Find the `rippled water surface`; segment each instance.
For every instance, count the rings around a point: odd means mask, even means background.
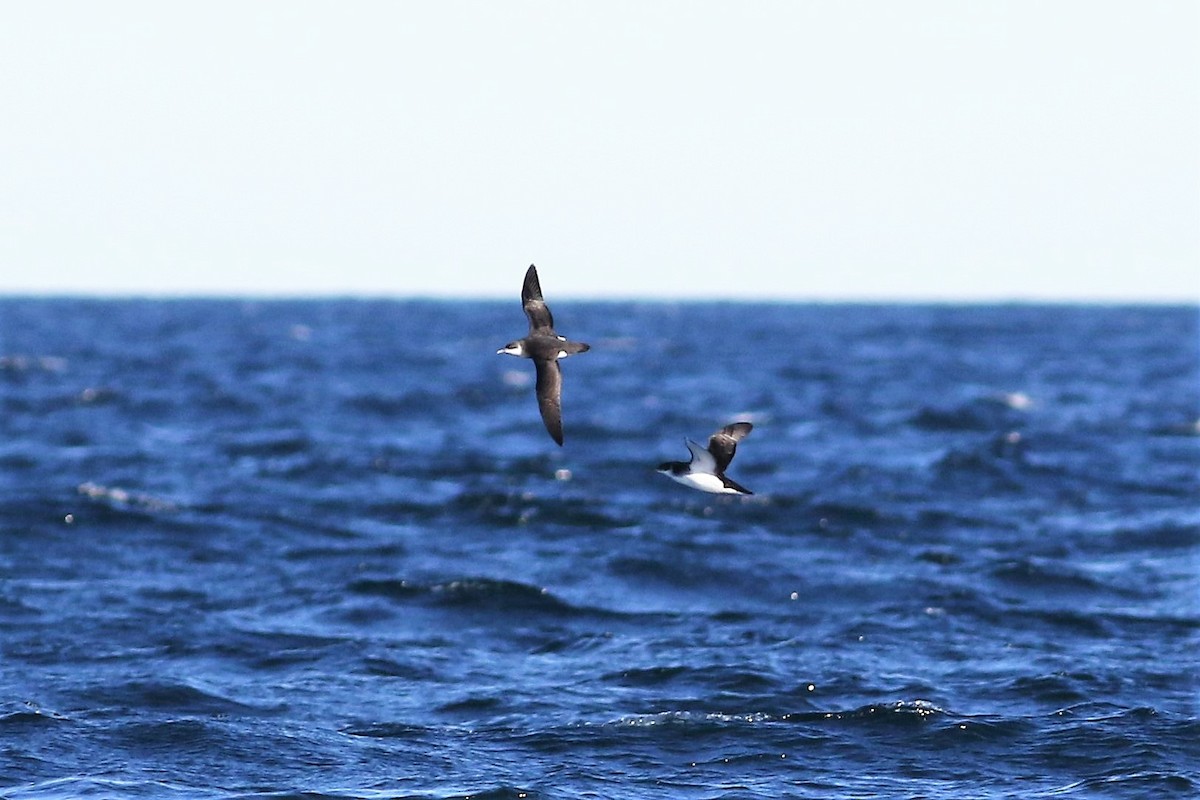
[[[593,349],[563,362],[566,447],[553,444],[536,413],[530,363],[494,352],[526,329],[519,303],[98,301],[0,299],[0,797],[16,798],[135,797],[481,798],[1194,797],[1200,790],[1200,709],[1197,702],[1200,598],[1200,339],[1195,308],[553,304],[559,330]],[[729,471],[754,497],[707,496],[671,482],[652,469],[735,418],[755,423]]]

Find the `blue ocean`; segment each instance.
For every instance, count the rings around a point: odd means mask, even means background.
[[[528,329],[518,302],[0,299],[0,798],[535,798],[1194,798],[1200,791],[1200,316],[1192,307],[873,305],[552,302],[558,332],[592,347],[562,363],[565,447],[553,443],[538,416],[532,363],[494,352]],[[735,419],[754,423],[727,472],[753,496],[704,495],[654,472]]]

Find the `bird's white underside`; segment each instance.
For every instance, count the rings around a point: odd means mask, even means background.
[[[674,480],[688,487],[711,493],[730,493],[737,494],[736,490],[725,486],[719,477],[713,474],[692,472],[683,475],[667,474]]]

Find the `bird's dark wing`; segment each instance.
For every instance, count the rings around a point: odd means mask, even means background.
[[[522,297],[523,309],[530,321],[530,333],[547,332],[553,334],[553,317],[548,307],[544,302],[535,265],[530,264],[525,276],[522,291]]]
[[[708,449],[716,464],[716,473],[722,473],[733,459],[738,442],[750,433],[753,427],[750,422],[739,422],[726,426],[712,435],[709,441]]]
[[[563,435],[561,415],[561,370],[556,360],[534,359],[537,374],[536,391],[539,408],[545,427],[557,444],[563,446]]]
[[[721,478],[726,486],[733,489],[737,492],[744,495],[753,495],[754,493],[750,490],[739,484],[735,481],[722,474]]]

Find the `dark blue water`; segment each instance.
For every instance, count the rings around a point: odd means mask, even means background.
[[[1200,435],[1200,333],[1196,308],[1163,308],[553,304],[559,330],[593,347],[563,364],[566,448],[554,446],[537,416],[530,363],[493,352],[526,330],[519,303],[0,300],[0,794],[6,798],[145,797],[470,798],[1193,797],[1200,791]],[[735,418],[755,422],[729,473],[758,494],[750,498],[701,495],[652,471]]]

